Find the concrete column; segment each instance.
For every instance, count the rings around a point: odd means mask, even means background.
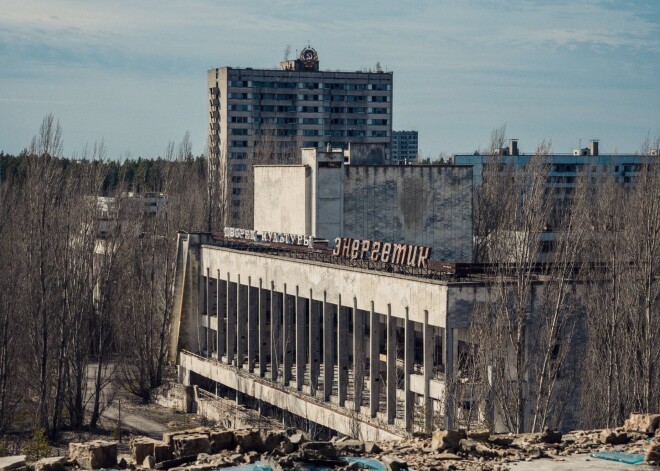
[[[306,338],[307,334],[306,329],[306,324],[307,310],[305,298],[300,295],[298,286],[296,286],[295,305],[296,328],[295,347],[296,369],[296,389],[300,391],[303,385],[306,363]]]
[[[185,368],[181,366],[177,365],[178,382],[186,386],[190,386],[191,385],[190,376],[190,371]]]
[[[247,341],[247,367],[249,372],[253,373],[257,355],[258,355],[258,345],[259,341],[258,336],[258,319],[259,299],[258,288],[253,287],[251,277],[248,277],[247,296],[248,296]]]
[[[238,301],[238,294],[237,296],[238,286],[236,283],[231,283],[230,278],[230,273],[227,273],[227,311],[226,334],[226,358],[227,364],[231,365],[233,363],[234,357],[236,337],[236,317]]]
[[[277,381],[278,377],[279,360],[278,351],[280,340],[279,338],[280,334],[280,320],[281,308],[280,299],[275,290],[274,282],[271,282],[270,299],[271,303],[270,307],[271,321],[271,336],[270,340],[271,344],[271,380]]]
[[[397,372],[396,329],[396,320],[391,313],[391,305],[388,304],[386,341],[387,357],[387,371],[386,375],[387,383],[386,388],[387,422],[393,425],[396,417],[396,406]]]
[[[247,343],[247,329],[248,301],[247,286],[241,283],[240,275],[238,275],[237,282],[237,301],[236,344],[236,367],[241,368],[244,366]]]
[[[324,377],[324,392],[323,397],[324,401],[329,401],[332,391],[332,387],[334,379],[333,348],[334,341],[333,334],[333,327],[331,307],[327,301],[327,294],[325,291],[324,293],[322,309],[323,313],[323,355]]]
[[[320,310],[321,304],[314,301],[312,291],[310,288],[309,299],[309,352],[310,374],[310,395],[315,396],[318,386],[318,379],[320,368],[320,359],[321,341],[320,334],[321,314]]]
[[[380,354],[379,343],[380,325],[378,317],[374,309],[374,302],[371,300],[370,317],[370,402],[370,413],[371,417],[376,417],[379,407],[380,379]]]
[[[357,299],[355,296],[353,302],[353,368],[354,390],[354,410],[359,413],[363,395],[364,383],[364,362],[365,358],[364,345],[364,311],[358,310]]]
[[[267,334],[268,336],[266,317],[268,313],[268,298],[266,292],[263,288],[263,281],[260,277],[259,281],[258,292],[258,338],[259,344],[258,348],[259,370],[259,374],[261,377],[265,377],[267,366],[267,351],[268,341]]]
[[[443,350],[443,357],[445,361],[445,386],[447,387],[451,382],[453,374],[454,358],[454,332],[447,319],[447,324],[445,328],[445,332]],[[446,428],[449,429],[454,427],[454,408],[453,399],[451,394],[446,394],[445,406]]]
[[[218,343],[217,348],[219,362],[226,353],[226,328],[225,324],[226,320],[227,304],[227,282],[220,280],[220,272],[218,269],[217,274],[217,299],[218,297],[217,306],[217,327],[218,325],[217,340]]]
[[[405,430],[412,430],[414,403],[414,394],[411,390],[411,375],[413,374],[414,356],[414,329],[413,324],[409,319],[409,308],[405,307],[404,339],[404,421]]]
[[[423,338],[423,356],[424,362],[423,366],[424,378],[424,426],[425,432],[429,433],[432,432],[433,418],[433,409],[432,407],[433,401],[430,395],[430,383],[432,376],[433,362],[434,340],[433,330],[428,321],[429,315],[428,310],[424,310]]]
[[[342,306],[341,296],[339,294],[337,308],[337,351],[338,373],[338,397],[340,406],[344,406],[346,401],[348,384],[348,365],[349,361],[348,342],[348,315],[347,308]]]
[[[283,384],[288,386],[291,379],[291,370],[293,362],[293,345],[295,338],[295,333],[293,329],[293,302],[290,295],[287,294],[287,285],[284,283],[283,300],[283,309],[282,313],[283,319]]]
[[[210,311],[211,303],[210,299],[211,295],[210,290],[210,272],[209,268],[206,269],[205,284],[205,289],[204,312],[203,312],[207,319],[206,338],[205,348],[206,352],[206,358],[210,357],[212,348],[211,347],[211,332]]]

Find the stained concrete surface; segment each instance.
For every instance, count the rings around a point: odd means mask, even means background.
[[[511,471],[549,471],[612,470],[645,471],[649,471],[658,470],[658,467],[651,466],[646,464],[632,465],[590,457],[587,453],[582,455],[574,455],[562,457],[562,461],[547,459],[542,459],[525,462],[511,463],[509,464]]]

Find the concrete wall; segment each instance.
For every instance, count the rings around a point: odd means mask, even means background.
[[[296,234],[310,234],[310,182],[310,167],[299,165],[274,166],[254,166],[254,229],[260,231],[272,231]]]
[[[317,237],[327,238],[331,241],[343,234],[343,153],[340,149],[329,152],[319,152],[315,149],[302,149],[302,163],[309,166],[311,170],[310,190],[311,202],[311,233]]]
[[[344,237],[381,240],[391,242],[405,242],[433,247],[432,259],[465,262],[472,262],[472,167],[433,165],[435,166],[344,166]]]
[[[349,436],[356,435],[356,426],[359,431],[357,435],[367,440],[377,441],[388,440],[400,440],[402,437],[383,428],[374,423],[373,425],[356,419],[341,408],[330,408],[325,405],[302,394],[297,394],[276,384],[245,374],[233,368],[220,365],[215,362],[181,351],[180,358],[180,363],[182,367],[222,384],[244,394],[280,408],[301,417]]]
[[[239,276],[244,284],[249,279],[252,286],[258,286],[261,281],[263,288],[269,288],[273,282],[276,290],[281,292],[285,283],[289,293],[294,293],[297,287],[300,293],[311,294],[314,300],[323,301],[325,295],[328,302],[336,303],[340,294],[346,305],[352,305],[354,297],[358,309],[370,312],[372,300],[376,312],[383,314],[390,308],[393,317],[403,318],[408,307],[410,320],[421,324],[424,319],[424,310],[429,312],[429,324],[438,327],[446,327],[447,304],[447,284],[443,282],[418,278],[303,260],[282,258],[266,254],[248,252],[202,245],[200,269],[202,273],[218,273],[221,280],[225,280],[228,272],[234,282]]]

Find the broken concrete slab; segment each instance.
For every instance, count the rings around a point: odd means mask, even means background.
[[[34,471],[65,471],[66,469],[65,462],[66,464],[67,458],[64,456],[59,456],[57,457],[53,457],[45,458],[41,459],[34,464]]]
[[[0,457],[0,471],[9,471],[26,466],[26,455],[16,455],[12,456]]]
[[[117,465],[117,442],[112,442],[98,440],[84,443],[69,443],[69,456],[71,460],[75,460],[81,468],[93,470],[96,469],[113,467]]]

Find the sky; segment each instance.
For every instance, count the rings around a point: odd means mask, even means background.
[[[601,153],[634,152],[648,135],[655,136],[660,128],[660,0],[585,0],[415,0],[309,0],[221,0],[155,1],[151,0],[0,0],[0,150],[15,154],[28,146],[45,115],[52,112],[62,125],[65,155],[78,156],[85,145],[103,140],[112,159],[162,156],[169,141],[179,141],[189,130],[195,155],[205,152],[207,121],[206,70],[219,66],[277,68],[289,45],[293,55],[309,44],[318,51],[321,70],[361,70],[380,66],[394,73],[393,130],[418,130],[421,153],[435,159],[439,154],[469,153],[488,147],[491,131],[505,123],[508,137],[518,139],[521,152],[533,152],[541,141],[550,139],[556,152],[569,152],[592,139],[600,139]]]

